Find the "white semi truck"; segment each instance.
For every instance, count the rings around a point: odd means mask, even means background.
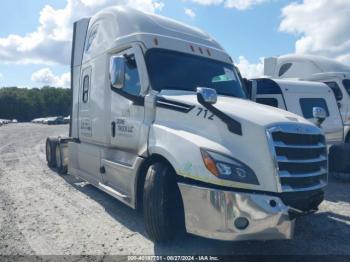
[[[182,229],[193,234],[209,238],[225,240],[270,239],[290,239],[293,234],[295,218],[299,215],[314,212],[323,199],[323,190],[327,183],[327,156],[325,138],[320,128],[298,115],[249,101],[237,72],[230,57],[214,39],[202,31],[154,14],[148,14],[125,7],[114,7],[103,10],[91,18],[79,20],[74,25],[71,73],[72,77],[72,108],[69,138],[49,137],[46,142],[46,153],[49,166],[56,167],[60,173],[68,173],[81,178],[118,199],[132,208],[143,210],[146,231],[152,241],[167,241]]]
[[[248,84],[248,90],[252,90],[252,82],[256,85],[255,89],[254,100],[259,103],[286,110],[304,117],[317,125],[318,123],[313,114],[313,109],[316,107],[322,108],[326,116],[321,126],[325,134],[328,147],[344,143],[343,124],[342,118],[340,114],[338,106],[331,88],[323,83],[317,82],[286,79],[274,79],[262,77],[245,82]]]
[[[333,60],[317,56],[307,55],[284,55],[286,56],[274,57],[269,57],[264,60],[264,74],[267,76],[278,79],[294,79],[319,82],[327,84],[333,91],[339,107],[344,125],[344,135],[346,143],[350,143],[350,67],[342,64]]]

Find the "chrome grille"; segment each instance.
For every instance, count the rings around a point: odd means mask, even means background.
[[[309,191],[318,189],[324,187],[327,183],[327,149],[324,135],[321,134],[319,129],[316,127],[304,125],[282,125],[268,129],[268,135],[273,152],[277,171],[281,186],[282,192]]]

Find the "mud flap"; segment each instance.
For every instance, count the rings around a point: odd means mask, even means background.
[[[282,200],[284,204],[288,206],[292,210],[297,211],[295,212],[299,211],[303,213],[310,213],[314,212],[318,210],[318,206],[320,205],[324,198],[324,192],[321,190],[315,190],[317,191],[303,192],[297,192],[283,193],[281,197]],[[292,211],[292,213],[296,213],[294,212]]]
[[[311,209],[307,211],[304,211],[290,207],[289,208],[288,212],[290,220],[293,220],[298,218],[302,216],[308,215],[314,213],[318,211],[318,208],[314,209]]]

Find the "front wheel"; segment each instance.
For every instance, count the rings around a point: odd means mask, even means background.
[[[158,162],[150,166],[146,175],[144,187],[143,200],[143,208],[145,227],[147,233],[150,239],[155,242],[165,242],[173,239],[177,233],[183,233],[185,230],[183,205],[181,195],[176,180],[176,176],[170,166],[162,162]]]

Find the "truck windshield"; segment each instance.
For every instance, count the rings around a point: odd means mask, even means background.
[[[197,87],[206,87],[214,89],[221,95],[231,96],[241,98],[246,98],[246,94],[242,86],[242,84],[234,67],[232,64],[222,62],[194,55],[161,49],[149,49],[146,54],[146,61],[150,80],[153,90],[160,91],[165,89],[178,90],[193,91],[195,92]]]

